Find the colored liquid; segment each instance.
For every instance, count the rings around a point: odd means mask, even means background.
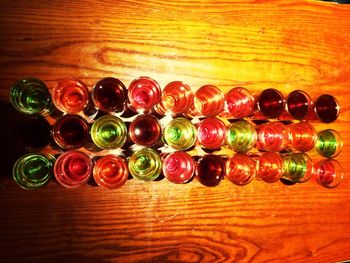
[[[194,99],[194,103],[195,113],[201,116],[207,116],[205,117],[213,116],[218,114],[223,110],[224,102],[224,96],[220,90],[216,86],[210,85],[205,85],[198,89],[195,94]]]
[[[258,140],[257,141],[256,147],[260,150],[277,152],[285,150],[289,143],[289,132],[287,128],[283,123],[277,122],[269,122],[271,123],[263,124],[257,127]]]
[[[257,177],[262,180],[268,183],[273,183],[278,181],[282,176],[284,172],[283,161],[281,157],[278,153],[270,152],[266,152],[261,155],[258,160],[257,171]]]
[[[186,84],[180,81],[175,81],[166,85],[163,91],[162,96],[162,105],[165,110],[166,111],[170,111],[171,113],[178,114],[188,111],[193,104],[193,96],[191,88]]]
[[[22,146],[27,150],[37,150],[41,149],[45,147],[49,144],[50,140],[50,136],[51,128],[50,124],[46,120],[46,119],[40,116],[31,116],[26,118],[21,121],[16,125],[16,129],[15,131],[17,139]]]
[[[161,90],[159,84],[154,80],[148,77],[141,77],[131,82],[128,91],[128,96],[131,107],[137,111],[142,112],[150,110],[161,101]]]
[[[48,183],[52,176],[53,165],[54,161],[54,157],[50,155],[45,156],[41,154],[26,154],[19,158],[14,165],[13,170],[13,177],[15,181],[21,188],[29,190],[40,188]]]
[[[336,120],[339,114],[340,110],[340,106],[337,100],[333,96],[326,94],[320,96],[316,99],[314,108],[316,115],[320,121],[326,123],[330,123]]]
[[[318,137],[316,145],[316,148],[320,155],[330,158],[336,157],[341,151],[343,147],[343,141],[339,133],[331,129],[327,129],[318,133]]]
[[[58,82],[53,89],[52,98],[54,105],[61,111],[67,113],[77,113],[84,110],[87,105],[89,101],[89,91],[87,87],[81,80],[75,79],[63,79]]]
[[[179,150],[186,150],[192,147],[194,144],[196,140],[196,129],[194,125],[188,119],[181,117],[172,120],[165,128],[164,133],[164,137],[165,141],[168,145],[174,149]]]
[[[92,91],[92,99],[97,108],[103,111],[108,112],[122,112],[124,109],[127,97],[127,93],[126,88],[123,83],[119,80],[114,78],[108,77],[110,78],[105,78],[97,82],[94,87]]]
[[[64,149],[76,149],[81,147],[87,142],[89,134],[89,127],[86,121],[81,117],[77,115],[72,115],[68,114],[63,116],[54,124],[53,129],[53,137],[58,146]]]
[[[125,184],[128,178],[128,173],[129,175],[127,164],[125,160],[121,157],[114,155],[106,155],[97,160],[94,166],[93,172],[93,176],[96,183],[100,186],[107,189],[115,189],[120,187]]]
[[[339,185],[342,181],[344,177],[344,171],[340,163],[333,159],[324,159],[326,160],[319,161],[315,166],[315,172],[317,179],[318,183],[323,186],[329,188],[333,188]]]
[[[156,179],[160,174],[162,170],[162,162],[158,153],[150,148],[144,148],[134,153],[133,153],[129,160],[128,165],[129,171],[132,176],[137,179],[144,181],[151,181]]]
[[[229,127],[227,133],[227,142],[231,149],[232,148],[234,151],[239,152],[246,152],[253,148],[255,146],[257,138],[257,134],[254,126],[248,122],[244,120],[243,120],[232,123]]]
[[[218,185],[221,181],[223,178],[225,174],[225,167],[224,162],[220,156],[216,155],[207,155],[202,158],[199,161],[195,172],[198,179],[200,183],[206,186],[212,187]]]
[[[90,131],[91,137],[96,146],[102,149],[114,149],[122,147],[125,143],[127,138],[127,128],[124,122],[119,118],[115,116],[109,115],[104,115],[97,119],[93,124]]]
[[[90,178],[92,170],[92,161],[89,155],[79,151],[74,150],[72,151],[68,151],[59,156],[54,166],[54,173],[55,177],[59,184],[67,188],[74,188],[78,187],[87,182]]]
[[[11,88],[10,93],[10,100],[13,106],[19,111],[23,113],[30,114],[39,113],[37,114],[48,115],[52,110],[51,96],[47,87],[41,80],[33,78],[28,78],[17,81]]]
[[[145,146],[151,146],[155,144],[160,140],[162,132],[162,129],[160,124],[157,118],[151,115],[141,115],[132,121],[132,122],[129,129],[130,137],[133,142],[140,145]]]
[[[316,143],[317,139],[317,134],[315,129],[310,123],[306,122],[299,122],[301,123],[291,124],[287,126],[290,134],[290,143],[296,150],[304,152],[309,151],[313,149]]]
[[[255,177],[256,173],[256,165],[255,161],[245,154],[239,153],[229,159],[226,164],[226,175],[228,179],[232,182],[237,185],[245,185],[249,183]]]
[[[283,96],[280,92],[274,89],[267,89],[263,91],[262,91],[257,101],[257,107],[260,112],[267,118],[276,118],[280,116],[284,110],[284,106],[285,104]]]
[[[178,151],[170,154],[164,159],[163,166],[163,173],[166,178],[171,182],[176,184],[183,183],[190,181],[194,174],[194,164],[193,160],[191,156],[185,152]]]
[[[241,118],[249,116],[253,111],[254,109],[254,97],[244,88],[238,87],[232,89],[226,94],[225,103],[225,115],[230,118]]]
[[[307,93],[303,91],[299,90],[298,90],[291,92],[288,96],[286,102],[288,113],[295,119],[302,120],[306,118],[310,113],[312,109],[312,103],[311,99]]]
[[[284,170],[283,179],[285,179],[295,183],[300,183],[309,180],[313,173],[313,165],[312,161],[309,156],[304,153],[298,153],[294,154],[290,154],[283,156]]]
[[[224,123],[219,119],[214,117],[209,117],[200,122],[198,126],[197,133],[198,140],[201,145],[205,148],[210,149],[215,149],[219,148],[225,143],[226,135],[226,127]]]

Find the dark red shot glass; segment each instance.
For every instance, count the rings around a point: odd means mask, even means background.
[[[58,119],[56,123],[54,124],[52,132],[54,141],[56,142],[58,146],[64,149],[70,150],[79,148],[85,145],[88,140],[89,136],[89,126],[85,119],[78,115],[68,114]]]
[[[206,186],[211,187],[218,185],[224,177],[225,173],[225,165],[223,160],[221,156],[215,155],[206,155],[200,159],[196,167],[195,173],[200,183]]]
[[[285,108],[285,100],[282,94],[282,93],[275,89],[265,89],[265,90],[261,92],[257,99],[256,104],[257,108],[266,118],[273,119],[278,118],[283,112]]]
[[[286,100],[286,108],[288,113],[295,119],[299,120],[303,120],[307,119],[311,116],[313,108],[313,103],[310,97],[306,92],[299,90],[295,90],[289,94]]]
[[[340,112],[340,106],[336,98],[331,95],[327,94],[323,94],[317,98],[314,104],[314,110],[317,117],[321,122],[328,123],[334,122],[338,117]]]
[[[139,145],[146,146],[152,146],[157,143],[160,139],[162,134],[162,129],[161,125],[156,117],[152,115],[139,115],[132,121],[129,130],[130,137],[133,142]]]
[[[127,97],[127,91],[125,85],[118,79],[110,77],[101,80],[97,82],[93,88],[92,93],[92,99],[96,107],[101,110],[105,112],[114,112],[118,113],[123,111],[125,108]]]

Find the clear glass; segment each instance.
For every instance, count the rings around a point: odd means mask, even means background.
[[[101,187],[108,189],[115,189],[119,188],[124,185],[128,178],[129,173],[127,163],[124,158],[112,154],[108,154],[98,159],[95,164],[93,170],[93,177],[96,183]]]
[[[21,120],[16,124],[15,129],[15,134],[17,140],[25,150],[32,151],[36,151],[44,148],[49,145],[51,137],[51,127],[48,121],[43,117],[39,115],[30,115]]]
[[[89,100],[89,91],[85,83],[80,80],[76,79],[62,79],[55,85],[52,91],[52,99],[53,103],[59,110],[63,112],[72,114],[77,113],[83,111],[88,104]]]
[[[176,114],[184,113],[190,109],[193,105],[194,97],[190,86],[180,81],[173,81],[166,85],[162,93],[162,99],[161,103],[164,110],[164,112],[170,112]]]
[[[325,159],[316,163],[315,168],[315,173],[317,180],[318,183],[323,186],[327,188],[333,188],[339,185],[342,181],[344,177],[344,171],[342,165],[337,161],[333,159]]]

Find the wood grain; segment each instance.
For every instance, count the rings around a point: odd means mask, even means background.
[[[323,189],[313,181],[298,185],[288,186],[278,183],[270,185],[257,181],[243,187],[234,186],[226,180],[216,188],[207,188],[194,181],[185,185],[174,185],[164,180],[148,183],[129,180],[120,190],[108,191],[89,185],[73,190],[62,189],[54,181],[42,190],[31,192],[20,190],[10,178],[12,162],[21,152],[13,146],[11,130],[18,117],[8,105],[8,91],[14,80],[27,76],[35,76],[45,81],[50,87],[59,79],[69,76],[79,77],[91,86],[100,78],[108,76],[118,77],[127,85],[136,77],[145,75],[156,79],[162,86],[173,80],[184,80],[195,90],[205,84],[213,84],[225,91],[234,86],[243,85],[255,93],[267,87],[274,87],[286,94],[295,89],[307,90],[313,98],[325,92],[335,94],[343,108],[339,120],[329,125],[315,123],[318,130],[328,127],[341,131],[346,147],[337,159],[343,164],[347,178],[350,171],[349,157],[350,125],[349,99],[350,95],[350,6],[312,1],[186,1],[139,0],[117,1],[13,1],[1,0],[0,5],[0,87],[1,115],[3,126],[1,133],[0,222],[0,262],[99,262],[103,261],[122,262],[332,262],[350,259],[350,182],[348,178],[336,189]]]

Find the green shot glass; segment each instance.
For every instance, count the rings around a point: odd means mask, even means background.
[[[53,175],[53,166],[56,159],[51,155],[47,155],[36,153],[30,153],[22,156],[16,161],[13,167],[13,178],[18,185],[23,189],[30,190],[37,189],[47,184]]]
[[[257,134],[256,130],[254,126],[248,122],[244,120],[240,120],[233,123],[229,126],[227,133],[227,144],[228,144],[230,148],[237,152],[246,152],[253,148],[255,146],[257,139]]]
[[[319,154],[325,157],[330,158],[336,157],[341,151],[343,147],[343,142],[342,138],[339,133],[334,130],[330,129],[325,129],[327,130],[320,131],[318,134],[318,138],[316,144],[316,148]]]
[[[191,123],[191,121],[187,119],[182,117],[178,117],[169,122],[169,124],[165,127],[164,134],[164,138],[166,143],[171,147],[176,150],[186,150],[190,148],[195,144],[196,138],[196,130],[195,126]]]
[[[115,116],[109,115],[104,115],[96,120],[93,124],[90,131],[91,137],[96,146],[102,149],[113,149],[122,147],[126,141],[127,137],[127,128],[124,122],[119,118]]]
[[[156,179],[160,174],[162,170],[162,163],[161,159],[159,155],[155,150],[148,148],[144,148],[140,150],[133,153],[128,162],[128,166],[130,174],[135,178],[144,181],[151,181]]]
[[[311,159],[307,154],[303,153],[291,153],[293,154],[288,154],[283,156],[283,163],[284,173],[282,177],[282,178],[295,183],[300,183],[305,182],[310,179],[313,174],[314,170],[314,168],[313,163]]]
[[[41,80],[31,77],[17,81],[11,88],[10,91],[10,100],[15,109],[23,113],[28,114],[35,114],[48,115],[53,109],[50,92],[45,84]]]

